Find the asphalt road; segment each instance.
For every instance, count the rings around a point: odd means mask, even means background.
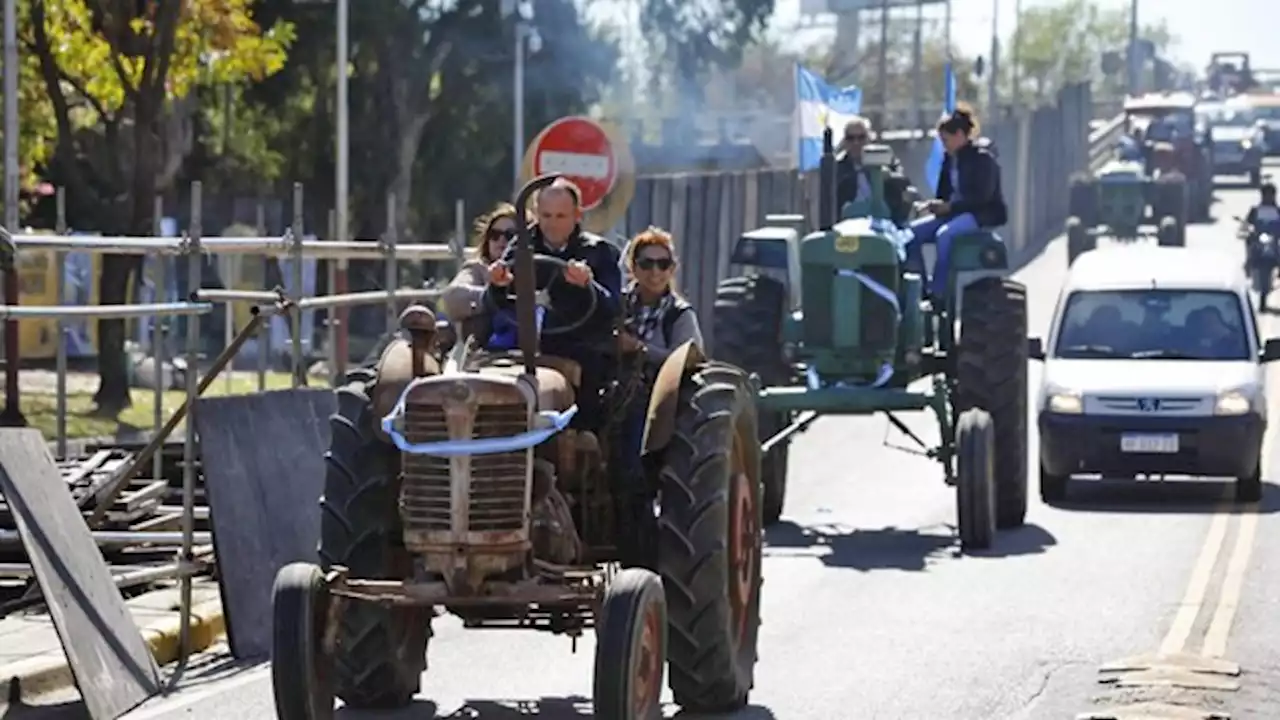
[[[994,550],[979,556],[959,556],[954,538],[954,499],[934,462],[887,447],[907,444],[882,418],[821,420],[794,444],[785,523],[768,533],[759,667],[751,707],[731,717],[741,720],[1010,720],[1068,718],[1114,704],[1151,700],[1229,711],[1234,718],[1280,718],[1280,663],[1270,651],[1280,646],[1280,544],[1264,541],[1280,531],[1280,486],[1268,483],[1260,505],[1240,510],[1222,502],[1229,485],[1221,481],[1076,484],[1071,507],[1055,509],[1041,505],[1033,487],[1027,527],[1000,535]],[[591,641],[571,653],[568,641],[548,636],[502,631],[466,632],[451,620],[438,623],[421,699],[411,708],[379,718],[590,718]],[[188,676],[179,692],[125,716],[130,719],[242,720],[273,717],[269,667],[244,668],[210,654]],[[1213,691],[1156,687],[1120,688],[1099,683],[1104,663],[1160,651],[1215,655],[1240,664],[1239,690]],[[1065,240],[1058,239],[1016,275],[1029,287],[1031,332],[1044,335],[1066,266]],[[1215,224],[1190,227],[1189,244],[1240,252],[1229,216],[1244,214],[1256,191],[1219,190]],[[1274,420],[1267,440],[1264,476],[1280,479]],[[922,415],[908,423],[928,440],[937,437],[933,425]],[[1273,400],[1272,418],[1280,417],[1280,375],[1272,372]],[[1280,335],[1280,322],[1263,318],[1263,335]],[[10,712],[1,718],[35,718],[31,711]],[[1040,371],[1033,362],[1030,385],[1037,387]],[[339,710],[342,718],[376,717]]]

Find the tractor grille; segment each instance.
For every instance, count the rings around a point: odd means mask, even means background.
[[[834,342],[834,319],[832,313],[832,298],[835,275],[834,268],[821,267],[807,271],[803,277],[802,297],[804,310],[802,319],[805,342],[815,347],[830,347]]]
[[[892,305],[867,287],[861,285],[859,300],[861,310],[860,337],[860,344],[869,350],[892,349],[896,346],[897,318]],[[873,281],[897,293],[898,279],[897,268],[893,266],[865,266],[860,270]]]
[[[528,450],[505,453],[478,455],[471,457],[471,479],[469,505],[467,509],[470,531],[518,531],[525,527]],[[449,458],[405,453],[403,461],[403,480],[401,492],[401,512],[406,531],[451,531],[452,496]],[[529,430],[526,408],[521,405],[486,405],[477,410],[473,438],[509,437]],[[433,442],[449,439],[443,409],[437,405],[408,403],[405,414],[406,436],[411,443]]]

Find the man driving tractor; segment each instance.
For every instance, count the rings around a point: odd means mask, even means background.
[[[548,281],[545,286],[552,308],[541,325],[544,330],[584,322],[572,332],[545,336],[541,342],[541,353],[570,359],[581,365],[581,386],[577,395],[578,411],[570,425],[576,429],[595,431],[601,424],[599,401],[607,378],[610,356],[614,351],[613,325],[620,310],[621,280],[620,251],[605,239],[582,229],[581,191],[569,180],[560,179],[538,193],[536,200],[536,224],[532,229],[532,252],[566,261],[562,282]],[[487,300],[499,312],[510,310],[514,305],[507,288],[512,284],[516,242],[508,245],[501,258],[489,266]]]

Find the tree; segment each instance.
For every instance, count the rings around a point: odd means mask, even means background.
[[[195,88],[210,85],[231,85],[268,76],[283,67],[293,28],[280,23],[265,32],[252,18],[254,0],[188,0],[181,2],[122,0],[28,0],[30,22],[22,24],[22,44],[37,60],[58,131],[52,172],[69,190],[69,211],[94,217],[104,233],[149,235],[153,201],[157,191],[167,189],[193,146],[191,122],[197,109]],[[111,417],[130,404],[124,357],[124,324],[117,319],[99,322],[99,363],[100,385],[94,399],[100,413]],[[107,255],[103,258],[100,303],[125,303],[129,279],[141,265],[136,257]]]
[[[654,72],[650,90],[656,97],[663,78],[668,80],[666,90],[685,109],[699,107],[704,96],[704,81],[707,70],[737,67],[744,51],[765,27],[774,10],[775,0],[747,0],[719,3],[682,0],[644,0],[640,10],[641,27]]]
[[[1003,65],[1002,84],[1012,91],[1014,78],[1013,57],[1018,58],[1016,75],[1023,101],[1035,105],[1051,102],[1061,88],[1070,83],[1092,81],[1098,94],[1122,94],[1127,78],[1123,72],[1116,76],[1106,76],[1101,69],[1101,56],[1108,51],[1125,51],[1129,36],[1129,18],[1126,8],[1102,8],[1093,0],[1068,0],[1060,4],[1032,6],[1024,10],[1015,31],[1004,47],[1012,49]],[[1165,20],[1143,27],[1140,36],[1152,42],[1158,55],[1163,55],[1171,48],[1174,39]]]

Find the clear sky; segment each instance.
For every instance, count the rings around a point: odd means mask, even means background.
[[[1188,0],[1139,0],[1140,22],[1144,13],[1148,19],[1164,18],[1179,41],[1173,52],[1179,62],[1185,61],[1200,70],[1207,65],[1210,54],[1216,51],[1248,51],[1255,67],[1280,69],[1280,0],[1215,0],[1211,3]],[[1007,37],[1016,22],[1015,0],[953,0],[952,41],[967,55],[984,55],[989,51],[993,5],[999,8],[998,24],[1001,37]],[[776,0],[774,29],[793,28],[799,19],[800,0]],[[1129,0],[1096,0],[1101,6],[1127,8]],[[1053,5],[1055,0],[1022,0],[1023,9],[1040,5]],[[942,17],[940,8],[926,11],[928,16]]]

